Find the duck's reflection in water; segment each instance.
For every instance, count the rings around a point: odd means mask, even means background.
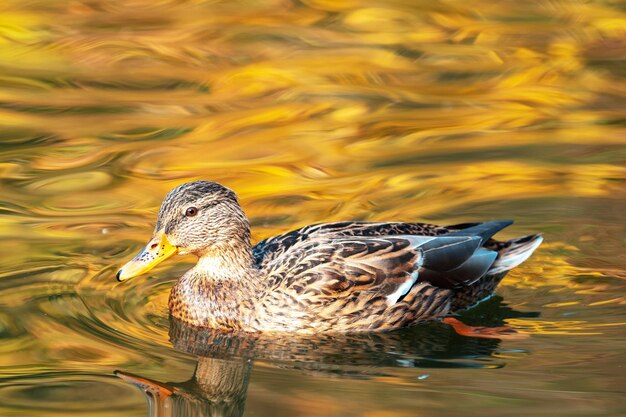
[[[244,413],[248,384],[255,359],[271,362],[283,367],[295,368],[308,372],[322,373],[350,377],[367,377],[377,370],[381,373],[395,367],[498,367],[503,365],[492,358],[493,352],[499,349],[500,340],[463,337],[455,333],[451,328],[440,323],[432,323],[393,333],[317,335],[311,336],[293,335],[259,335],[227,334],[207,329],[194,328],[172,319],[170,330],[170,338],[175,348],[198,356],[197,366],[191,379],[183,383],[160,382],[123,372],[116,372],[118,376],[142,389],[148,399],[149,409],[148,415],[156,417],[177,416],[240,416]],[[502,318],[522,315],[501,305],[499,300],[490,300],[487,310],[482,308],[481,319],[491,325],[502,325]]]
[[[238,358],[224,359],[205,357],[200,357],[193,375],[191,379],[182,383],[162,382],[148,379],[128,373],[119,371],[115,374],[124,380],[132,383],[144,391],[148,402],[148,416],[152,417],[213,416],[243,416],[248,384],[253,362],[249,359]]]

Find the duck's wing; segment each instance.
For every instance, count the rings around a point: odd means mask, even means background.
[[[338,222],[314,224],[263,240],[253,247],[253,255],[258,266],[262,267],[290,250],[293,246],[309,239],[339,237],[360,237],[410,235],[431,236],[441,235],[450,232],[450,228],[443,226],[421,223],[389,222]]]
[[[497,253],[480,247],[482,240],[480,236],[425,236],[399,235],[394,236],[323,238],[309,239],[296,245],[268,264],[265,269],[269,282],[268,296],[277,298],[269,302],[278,305],[307,303],[322,306],[334,303],[350,303],[352,307],[381,301],[390,306],[402,301],[416,283],[425,282],[444,288],[460,287],[474,281],[484,275],[495,259]]]

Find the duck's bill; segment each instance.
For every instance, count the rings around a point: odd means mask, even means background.
[[[116,277],[120,282],[146,273],[165,260],[178,253],[178,247],[171,245],[164,234],[157,234],[146,246],[144,249],[118,271]]]

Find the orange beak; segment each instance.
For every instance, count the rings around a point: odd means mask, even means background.
[[[157,233],[150,241],[140,253],[135,256],[132,260],[127,263],[117,272],[116,277],[118,281],[124,281],[128,279],[136,277],[149,271],[162,262],[174,255],[178,253],[178,248],[170,244],[164,233]]]

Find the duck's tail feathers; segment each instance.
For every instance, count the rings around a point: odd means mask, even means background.
[[[488,274],[492,275],[511,270],[526,260],[543,241],[543,236],[540,234],[534,234],[513,239],[505,242],[504,246],[499,252],[499,254],[491,268],[489,269]]]
[[[480,246],[482,246],[495,234],[499,231],[512,224],[513,220],[498,220],[496,221],[492,221],[480,223],[469,223],[447,226],[451,229],[459,229],[444,235],[447,236],[479,236],[481,240]]]

